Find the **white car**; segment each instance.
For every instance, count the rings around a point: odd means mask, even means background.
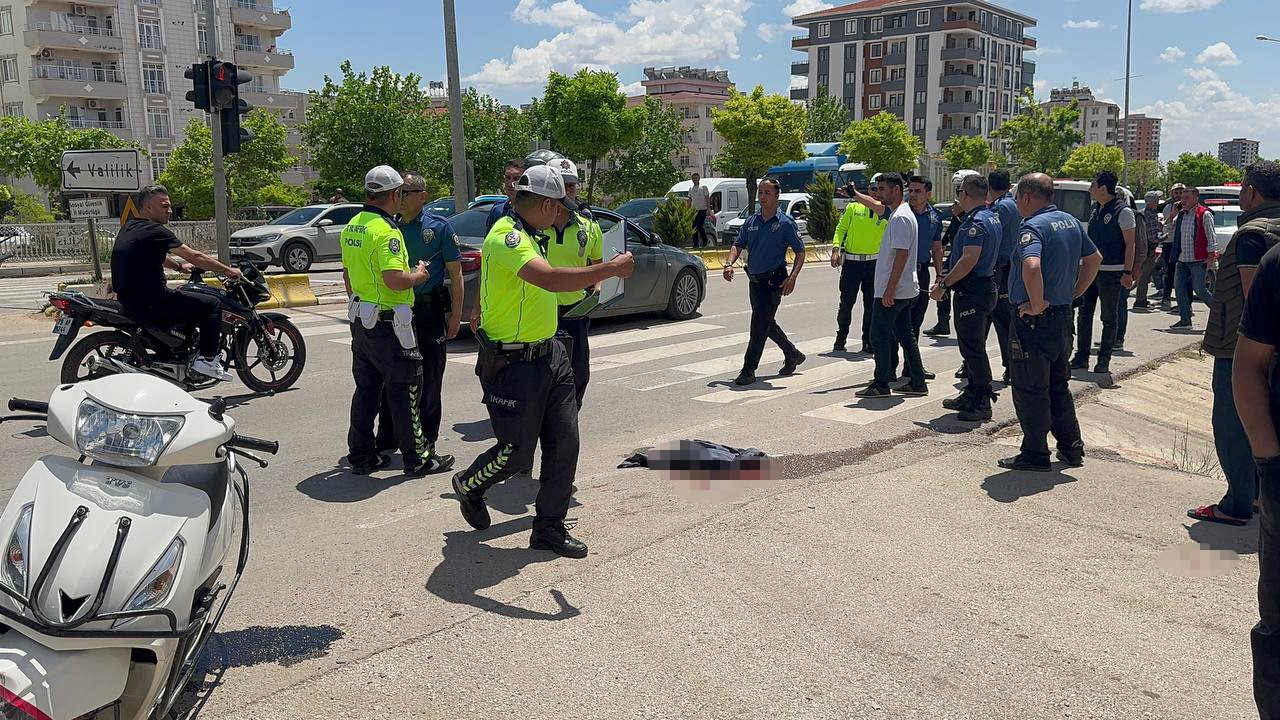
[[[779,198],[779,210],[789,214],[795,221],[802,239],[807,236],[807,223],[805,219],[809,197],[808,193],[782,193]],[[745,208],[735,217],[728,222],[724,237],[725,243],[732,243],[738,235],[742,226],[750,215],[759,210],[759,202],[753,212]]]

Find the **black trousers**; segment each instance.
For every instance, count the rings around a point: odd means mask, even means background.
[[[856,261],[845,259],[842,263],[839,287],[840,297],[837,318],[837,330],[835,344],[842,345],[846,343],[850,325],[852,320],[852,309],[857,299],[858,293],[862,294],[862,316],[861,341],[865,347],[870,347],[872,343],[870,328],[873,314],[873,297],[876,260]]]
[[[560,527],[570,506],[579,452],[578,414],[575,399],[575,387],[567,349],[556,340],[549,354],[532,361],[512,361],[484,350],[479,354],[477,370],[496,443],[477,458],[462,474],[460,482],[465,490],[482,494],[490,487],[532,466],[534,450],[541,441],[542,461],[533,527],[535,533]]]
[[[418,465],[430,452],[420,418],[423,369],[422,355],[417,348],[404,350],[394,333],[391,322],[382,320],[369,330],[358,321],[350,325],[352,337],[352,372],[356,387],[351,402],[348,438],[348,460],[353,464],[370,462],[378,451],[373,425],[385,393],[392,430],[406,468]]]
[[[788,275],[785,265],[770,273],[763,273],[750,276],[749,290],[751,313],[749,342],[744,359],[743,370],[754,373],[758,367],[764,348],[766,340],[771,340],[780,347],[787,358],[797,355],[798,351],[774,319],[782,297],[781,287]]]
[[[419,416],[423,433],[430,449],[438,442],[442,417],[442,383],[447,360],[446,331],[447,313],[438,301],[420,299],[413,307],[413,322],[419,350],[422,357],[422,387],[419,396]],[[377,445],[380,449],[398,447],[388,394],[385,390],[378,418]]]
[[[562,306],[558,309],[561,315],[558,326],[560,331],[568,335],[572,341],[569,352],[576,390],[575,395],[577,408],[581,409],[585,393],[590,377],[590,351],[588,339],[591,319],[587,317],[577,318],[564,318],[563,313],[573,306]]]
[[[930,299],[928,294],[931,286],[931,275],[930,271],[931,265],[927,263],[920,263],[917,267],[917,277],[920,289],[920,293],[912,307],[912,329],[918,340]]]
[[[1124,290],[1121,284],[1121,272],[1104,271],[1098,273],[1094,282],[1081,297],[1081,304],[1078,311],[1076,332],[1077,339],[1076,357],[1086,360],[1090,357],[1092,346],[1092,333],[1095,310],[1100,306],[1102,328],[1101,343],[1098,353],[1099,361],[1110,360],[1119,329],[1119,307]]]
[[[875,350],[874,385],[887,389],[896,378],[896,358],[898,346],[902,348],[906,373],[913,387],[925,386],[924,371],[915,337],[912,330],[912,310],[916,301],[912,299],[894,301],[893,307],[885,307],[878,298],[874,307],[872,326],[872,340]]]
[[[1011,333],[1011,327],[1016,309],[1009,303],[1008,288],[1010,269],[1008,263],[996,267],[993,275],[997,296],[996,306],[992,313],[992,323],[996,332],[1003,367],[1007,371],[1010,367],[1009,344]]]
[[[1280,459],[1273,458],[1257,463],[1259,487],[1260,522],[1258,602],[1260,619],[1250,633],[1254,671],[1254,694],[1261,720],[1280,720]]]
[[[956,334],[958,339],[960,353],[967,371],[967,392],[972,395],[984,396],[991,393],[992,373],[986,345],[991,316],[997,301],[997,294],[991,278],[968,277],[954,292]]]
[[[1075,453],[1082,446],[1081,435],[1069,386],[1070,372],[1069,363],[1072,341],[1070,305],[1051,307],[1039,316],[1032,318],[1015,317],[1010,338],[1009,355],[1014,407],[1024,435],[1020,455],[1025,459],[1038,464],[1049,463],[1048,433],[1052,432],[1060,449],[1070,449]]]
[[[708,244],[708,237],[705,228],[705,222],[707,214],[707,210],[698,210],[695,216],[693,229],[694,235],[694,247],[706,247]]]
[[[1161,256],[1163,259],[1164,280],[1161,297],[1161,302],[1170,302],[1174,287],[1177,265],[1177,258],[1175,252],[1175,245],[1172,243],[1166,243],[1161,246],[1162,251]]]
[[[937,321],[938,325],[949,328],[950,327],[952,311],[952,299],[950,294],[943,296],[943,300],[936,303]]]
[[[144,324],[162,327],[195,325],[199,329],[198,354],[203,357],[210,358],[217,356],[220,351],[222,325],[221,314],[221,304],[217,298],[202,293],[167,289],[149,302],[139,303],[124,303],[132,315],[139,318]]]

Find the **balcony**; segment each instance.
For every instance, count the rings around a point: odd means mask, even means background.
[[[940,79],[940,83],[941,87],[967,87],[976,88],[980,87],[980,81],[977,75],[965,73],[953,73],[943,75]]]
[[[945,142],[954,136],[973,137],[981,137],[981,131],[975,128],[943,128],[938,130],[937,137],[940,142]]]
[[[276,91],[247,87],[241,89],[241,97],[255,108],[282,109],[298,109],[300,105],[298,96]]]
[[[965,19],[952,19],[944,21],[942,28],[945,31],[967,31],[982,32],[982,26],[978,21]]]
[[[254,7],[242,7],[242,3],[235,3],[231,10],[231,18],[234,24],[270,30],[277,34],[290,29],[292,25],[291,17],[287,10],[276,11],[268,7],[261,9],[251,3],[243,3]]]
[[[796,37],[793,37],[791,45],[793,49],[806,48],[813,44],[812,40],[807,36],[800,36]]]
[[[65,49],[118,54],[123,51],[123,41],[116,30],[68,24],[53,25],[46,22],[35,22],[27,25],[24,34],[25,45],[30,49],[35,50],[47,48]]]
[[[791,64],[791,74],[795,76],[808,76],[810,67],[809,62],[796,62]]]
[[[260,45],[246,44],[237,42],[235,46],[234,59],[236,64],[248,67],[267,68],[283,72],[294,69],[294,59],[290,51],[276,48],[272,46],[264,51]]]
[[[983,52],[978,48],[973,48],[965,46],[956,46],[942,49],[941,58],[944,61],[956,61],[961,60],[984,61]]]
[[[907,65],[907,56],[905,52],[900,53],[886,54],[883,58],[883,66],[890,66]]]
[[[1022,74],[1025,76],[1034,74],[1037,66],[1035,62],[1030,60],[1024,60],[1022,64]]]
[[[30,89],[32,95],[38,98],[58,97],[77,98],[91,98],[101,100],[125,100],[128,95],[123,72],[111,69],[75,67],[52,65],[38,65],[33,68]]]
[[[118,0],[76,0],[75,4],[91,7],[108,8],[118,8]],[[49,4],[66,5],[66,2],[50,0],[27,0],[27,5],[38,5],[48,1]]]
[[[943,101],[939,103],[938,110],[939,114],[974,114],[982,112],[982,108],[981,104],[975,101]]]
[[[1024,35],[1023,39],[1023,43],[1025,47],[1032,48],[1037,48],[1037,41],[1035,37],[1028,35]]]
[[[808,88],[790,88],[790,100],[803,101],[810,99],[809,98]]]
[[[882,112],[887,112],[893,114],[900,120],[905,120],[905,108],[901,106],[885,106],[882,110]]]
[[[906,83],[904,78],[897,79],[884,80],[881,84],[881,92],[893,92],[904,91]]]
[[[69,116],[65,118],[70,127],[80,129],[103,129],[123,139],[132,140],[132,133],[126,121],[111,121]]]

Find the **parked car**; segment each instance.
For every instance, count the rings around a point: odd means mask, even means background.
[[[28,231],[18,225],[0,225],[0,255],[18,255],[21,249],[30,247],[33,238]]]
[[[343,228],[361,209],[362,205],[354,203],[318,204],[296,209],[276,219],[269,224],[233,232],[230,241],[232,258],[245,257],[259,267],[278,266],[289,272],[300,273],[308,271],[314,263],[338,260],[341,256],[339,240]]]
[[[457,215],[455,197],[442,197],[428,203],[425,207],[429,212],[448,218]],[[505,199],[506,195],[481,195],[471,201],[468,205],[468,209],[479,207],[487,207],[498,201]]]
[[[779,210],[790,215],[796,221],[802,240],[807,234],[807,223],[805,219],[809,197],[808,193],[784,193],[779,196]],[[742,226],[751,215],[760,210],[758,201],[755,208],[752,212],[745,208],[733,219],[728,222],[724,235],[726,243],[731,243],[735,241],[740,231]]]
[[[593,317],[617,317],[657,311],[677,320],[692,318],[706,295],[706,269],[701,258],[681,249],[662,243],[661,238],[646,231],[617,212],[595,206],[590,211],[605,233],[620,223],[625,223],[626,247],[635,256],[636,268],[634,275],[625,281],[623,298],[610,307],[593,314]],[[448,219],[462,248],[465,289],[463,320],[467,321],[478,299],[480,249],[484,241],[487,207],[472,208]]]
[[[622,204],[615,208],[614,212],[627,218],[647,232],[652,233],[655,213],[657,208],[667,198],[638,198]],[[710,213],[704,222],[704,229],[707,235],[714,243],[717,239],[716,222]]]

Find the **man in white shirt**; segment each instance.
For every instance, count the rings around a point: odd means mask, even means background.
[[[880,201],[891,212],[880,247],[876,268],[871,336],[875,352],[875,376],[872,384],[855,395],[868,398],[887,397],[894,391],[906,395],[921,396],[928,394],[918,346],[913,330],[911,309],[920,292],[916,271],[919,243],[917,218],[907,203],[903,202],[904,181],[899,173],[880,174]],[[901,345],[909,381],[891,388],[890,384],[895,378],[895,354]]]
[[[700,177],[699,173],[692,173],[691,178],[693,184],[688,195],[688,204],[695,211],[694,228],[694,248],[706,247],[708,243],[708,238],[705,228],[705,222],[708,212],[710,196],[708,188],[700,184]]]

